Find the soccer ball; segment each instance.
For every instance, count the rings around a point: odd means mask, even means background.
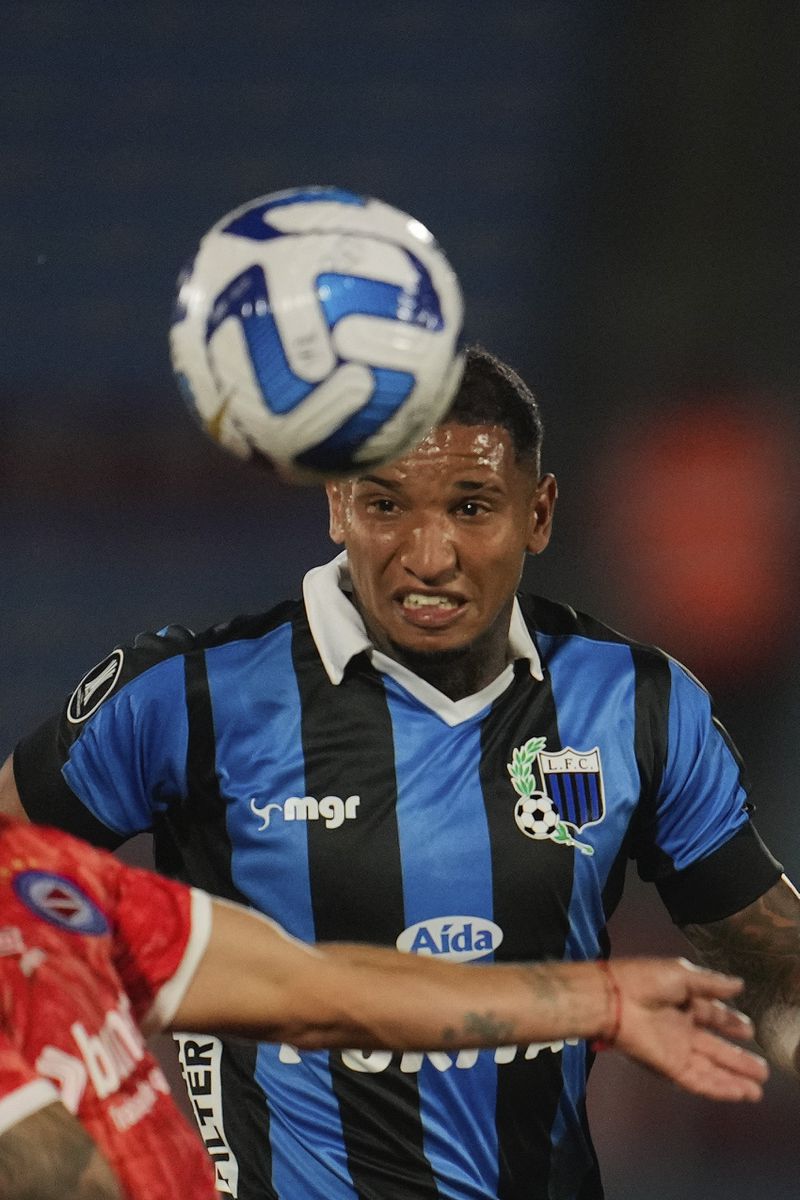
[[[266,459],[300,478],[348,475],[392,459],[419,442],[445,412],[460,382],[464,362],[459,348],[464,306],[457,277],[430,232],[421,223],[383,202],[334,188],[314,187],[269,194],[227,213],[201,240],[195,258],[180,275],[170,340],[172,365],[183,397],[213,440],[242,458]]]
[[[514,814],[515,820],[520,830],[527,836],[537,840],[546,839],[551,837],[559,823],[559,817],[549,796],[542,792],[535,792],[531,795],[520,798],[516,804]]]

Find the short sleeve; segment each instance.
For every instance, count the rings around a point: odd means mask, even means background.
[[[679,925],[700,924],[721,920],[743,909],[756,900],[778,881],[783,868],[766,847],[752,824],[748,822],[716,851],[681,871],[668,874],[657,883],[658,890],[674,922]]]
[[[187,631],[142,635],[131,647],[119,647],[83,677],[60,712],[18,743],[14,753],[14,770],[21,801],[29,818],[37,823],[52,825],[112,850],[127,838],[152,827],[155,814],[164,809],[172,798],[185,794],[186,751],[188,734],[185,692],[184,653],[192,642]]]
[[[212,907],[210,897],[205,893],[149,871],[114,863],[118,870],[115,889],[113,924],[113,954],[116,968],[131,1002],[133,1012],[146,1034],[158,1032],[168,1024],[177,1009],[205,951],[211,933]]]
[[[655,807],[641,835],[636,853],[641,877],[655,882],[674,920],[683,923],[721,919],[749,905],[779,878],[782,869],[757,836],[750,822],[751,801],[742,761],[726,731],[715,718],[708,692],[676,662],[670,662],[671,683],[666,757]]]

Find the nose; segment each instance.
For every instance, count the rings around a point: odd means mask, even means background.
[[[452,579],[458,568],[458,554],[449,524],[446,520],[429,519],[415,524],[408,533],[401,551],[400,559],[403,569],[428,586],[445,583]]]

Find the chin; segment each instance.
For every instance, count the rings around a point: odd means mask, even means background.
[[[472,647],[472,642],[453,646],[444,646],[433,641],[425,641],[411,645],[390,640],[390,653],[399,660],[407,662],[442,663],[457,660],[468,655]]]

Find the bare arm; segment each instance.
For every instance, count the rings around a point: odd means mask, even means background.
[[[464,966],[362,945],[342,945],[311,948],[286,937],[273,924],[240,907],[215,900],[211,941],[171,1024],[172,1028],[224,1032],[313,1048],[325,1046],[406,1049],[452,1049],[577,1038],[614,1038],[618,1049],[695,1092],[726,1099],[759,1099],[766,1072],[763,1061],[716,1036],[747,1038],[752,1032],[749,1022],[720,1003],[740,991],[739,982],[692,967],[681,960],[616,960],[611,978],[594,963],[484,966]]]
[[[0,1136],[0,1195],[5,1200],[123,1200],[123,1192],[106,1159],[80,1124],[59,1102],[55,1102],[17,1123]]]
[[[745,985],[741,998],[741,1005],[754,1021],[757,1041],[775,1065],[800,1075],[800,895],[784,875],[779,882],[752,904],[727,919],[707,924],[685,926],[684,931],[697,950],[702,962],[719,970],[734,972],[743,978]]]
[[[27,816],[22,806],[15,780],[13,769],[13,759],[10,755],[0,768],[0,814],[13,818],[28,821]]]

